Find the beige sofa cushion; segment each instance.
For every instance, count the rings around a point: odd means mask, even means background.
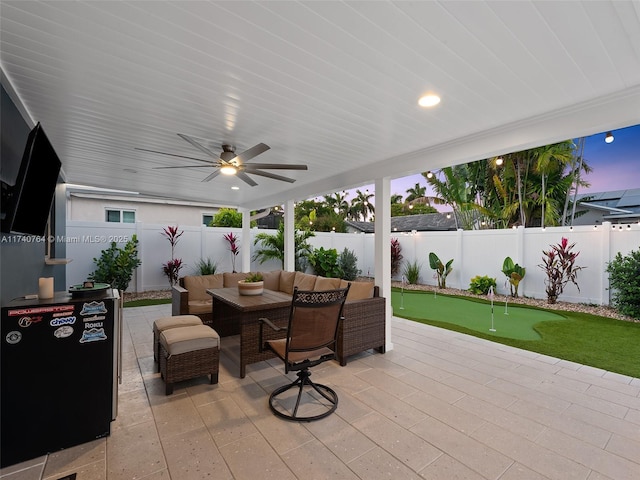
[[[167,330],[171,328],[177,328],[187,326],[203,325],[203,321],[196,315],[188,314],[190,315],[179,315],[168,317],[159,318],[154,321],[154,328],[157,332],[161,332]]]
[[[347,296],[347,301],[354,300],[360,300],[364,299],[373,298],[374,288],[374,282],[360,282],[354,281],[348,282],[344,280],[341,280],[340,288],[345,288],[351,282],[351,286]]]
[[[318,291],[332,290],[340,288],[341,282],[341,278],[328,278],[320,276],[317,276],[314,286],[313,290]]]
[[[216,331],[205,325],[199,325],[172,329],[164,331],[160,335],[160,341],[170,355],[177,355],[188,352],[202,349],[219,347],[219,337]]]
[[[275,270],[277,271],[263,272],[258,272],[263,275],[264,288],[269,290],[278,291],[280,286],[280,276],[281,270]]]
[[[280,276],[279,286],[278,290],[284,293],[293,294],[293,290],[295,277],[297,272],[293,272],[281,271]]]
[[[188,300],[188,313],[192,315],[204,314],[208,313],[212,313],[212,299],[209,295],[209,300]]]
[[[224,288],[237,287],[239,281],[245,279],[250,273],[240,273],[226,272],[222,275],[224,275]]]
[[[189,301],[201,300],[203,301],[212,299],[206,292],[207,289],[219,288],[223,288],[223,274],[215,274],[213,275],[184,276],[183,281],[184,287],[189,293]]]
[[[297,287],[299,290],[310,291],[314,289],[315,284],[317,276],[300,272],[296,272],[294,283],[294,287]]]

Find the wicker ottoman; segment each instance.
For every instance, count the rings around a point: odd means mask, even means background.
[[[195,315],[179,315],[177,316],[166,317],[155,320],[153,326],[153,347],[154,361],[157,362],[159,357],[159,337],[160,333],[168,329],[189,326],[203,325],[201,319]],[[158,370],[159,372],[159,365]]]
[[[173,383],[205,375],[211,375],[211,384],[218,383],[219,357],[219,345],[220,339],[215,330],[205,325],[198,325],[175,328],[166,330],[159,335],[159,362],[161,375],[166,385],[166,395],[173,394]]]

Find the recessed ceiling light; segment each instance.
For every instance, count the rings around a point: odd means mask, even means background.
[[[234,190],[238,190],[241,188],[237,186],[232,186],[231,189]]]
[[[423,107],[432,107],[440,103],[440,99],[441,100],[439,96],[434,94],[428,94],[423,96],[419,99],[418,104]]]

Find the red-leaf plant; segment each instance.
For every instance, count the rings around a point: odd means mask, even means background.
[[[163,265],[163,272],[168,278],[172,287],[174,285],[178,282],[179,276],[179,272],[183,265],[181,259],[173,259],[164,264]]]
[[[168,226],[160,233],[169,240],[171,247],[171,260],[165,264],[163,264],[163,271],[169,280],[170,286],[174,286],[178,282],[179,272],[183,265],[181,259],[174,259],[174,253],[175,247],[184,231],[178,231],[178,226]]]
[[[229,249],[231,253],[232,266],[232,270],[234,273],[236,272],[235,265],[236,256],[239,254],[240,248],[238,244],[238,237],[231,232],[228,234],[223,235],[224,239],[229,243]]]
[[[391,274],[394,275],[398,273],[400,268],[403,257],[402,252],[402,246],[397,238],[391,238]]]
[[[538,266],[545,271],[547,278],[545,281],[547,298],[547,303],[551,304],[555,304],[559,295],[563,293],[564,288],[569,282],[573,283],[580,292],[577,282],[577,275],[578,271],[586,267],[575,266],[575,262],[580,252],[571,252],[576,243],[569,244],[568,239],[563,237],[558,245],[550,245],[550,250],[543,252],[544,256],[542,257],[543,263]]]

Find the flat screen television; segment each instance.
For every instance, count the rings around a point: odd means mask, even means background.
[[[29,133],[15,184],[11,187],[7,187],[7,191],[3,193],[3,203],[6,201],[5,216],[2,220],[2,231],[36,235],[40,236],[45,235],[47,223],[53,200],[61,166],[61,163],[39,122]]]

